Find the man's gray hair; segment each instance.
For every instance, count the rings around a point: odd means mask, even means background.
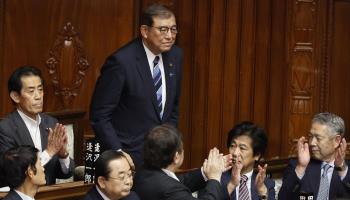
[[[326,112],[325,113],[321,113],[314,115],[313,120],[312,118],[312,123],[317,123],[328,126],[329,132],[330,133],[336,135],[338,134],[342,136],[344,136],[345,132],[345,127],[344,120],[340,117],[335,114]]]

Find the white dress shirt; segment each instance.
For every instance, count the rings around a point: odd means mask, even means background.
[[[30,135],[35,147],[40,151],[41,165],[44,166],[51,160],[51,158],[47,151],[42,149],[41,137],[40,128],[39,126],[41,122],[41,118],[40,115],[36,115],[36,120],[34,120],[21,111],[17,109],[18,112],[20,116],[23,120],[30,134]],[[69,171],[70,160],[68,156],[67,158],[63,159],[59,159],[59,160],[61,167],[63,173],[67,174]]]
[[[166,81],[165,77],[164,66],[162,56],[161,54],[157,55],[155,55],[148,49],[144,43],[143,44],[145,50],[149,65],[152,76],[153,78],[153,69],[154,65],[153,62],[156,56],[159,56],[159,68],[161,72],[162,82],[162,106],[161,117],[163,114],[166,101]]]

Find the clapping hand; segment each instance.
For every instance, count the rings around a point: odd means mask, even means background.
[[[259,195],[267,195],[267,188],[264,183],[266,176],[267,163],[266,165],[265,163],[264,167],[260,167],[262,166],[258,165],[258,173],[256,177],[255,186],[256,184],[257,191]]]
[[[48,142],[47,149],[48,154],[52,157],[53,156],[59,152],[61,153],[59,154],[67,154],[66,152],[67,138],[66,131],[64,125],[60,124],[57,123],[55,127],[52,129],[53,128],[49,128]]]
[[[296,168],[296,172],[301,175],[302,173],[303,175],[306,169],[306,168],[310,161],[310,155],[309,146],[307,142],[307,141],[303,135],[301,138],[300,137],[297,144],[298,158],[298,164]]]

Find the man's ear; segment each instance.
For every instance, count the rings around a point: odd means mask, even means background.
[[[10,97],[14,102],[18,104],[20,102],[19,98],[19,94],[15,91],[11,91],[10,93]]]
[[[174,164],[178,164],[180,160],[180,156],[179,152],[176,152],[174,156],[173,161]]]
[[[140,31],[142,38],[147,38],[148,36],[147,32],[148,34],[148,27],[145,25],[141,25],[140,30]]]
[[[29,165],[26,172],[26,173],[29,178],[33,178],[35,174],[31,167]]]
[[[342,136],[340,135],[336,135],[334,140],[335,142],[335,148],[338,148],[339,147],[341,142],[342,142]]]
[[[106,181],[105,177],[101,176],[100,175],[97,179],[98,185],[101,187],[99,188],[105,189],[106,187],[105,181]]]

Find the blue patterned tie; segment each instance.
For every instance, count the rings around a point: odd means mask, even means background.
[[[249,192],[248,190],[247,183],[248,177],[245,175],[241,176],[241,178],[239,188],[239,198],[237,199],[242,200],[250,200]]]
[[[153,62],[154,65],[153,70],[153,80],[156,93],[157,101],[157,106],[160,117],[162,118],[162,113],[163,115],[162,108],[162,78],[160,69],[159,64],[159,56],[156,56]]]
[[[328,200],[329,198],[329,188],[330,186],[327,173],[328,171],[332,166],[328,165],[330,164],[325,164],[323,167],[323,172],[321,176],[320,184],[318,193],[317,198],[317,200]]]

